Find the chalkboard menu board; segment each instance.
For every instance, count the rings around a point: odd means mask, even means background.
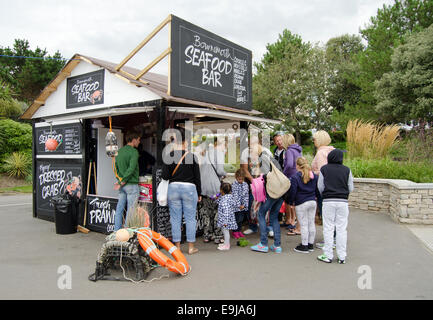
[[[83,170],[81,161],[52,159],[48,160],[37,159],[35,164],[36,166],[35,189],[36,209],[38,216],[42,215],[50,220],[54,220],[54,207],[50,200],[55,196],[63,195],[67,192],[80,198],[82,194],[82,182]]]
[[[78,122],[76,123],[40,127],[35,128],[36,136],[36,152],[38,155],[59,154],[82,154],[82,124]],[[52,139],[56,140],[57,144],[57,148],[54,150],[47,150],[45,147],[45,143],[48,139]]]
[[[96,105],[104,103],[104,86],[105,68],[97,71],[73,77],[68,78],[67,81],[66,108],[73,108],[86,106],[91,105]]]
[[[100,195],[87,195],[87,218],[86,227],[93,231],[100,232],[106,234],[108,234],[114,231],[114,218],[118,200],[117,198],[98,196]]]
[[[171,30],[171,42],[170,91],[171,96],[180,97],[228,106],[246,110],[252,110],[252,54],[250,50],[246,49],[177,17],[172,15]]]

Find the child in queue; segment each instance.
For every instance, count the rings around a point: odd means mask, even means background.
[[[245,237],[242,231],[242,223],[248,215],[249,211],[248,203],[249,205],[249,187],[244,178],[243,170],[240,169],[235,172],[235,180],[232,184],[232,194],[235,200],[235,201],[239,203],[239,207],[236,208],[235,213],[236,222],[238,227],[237,229],[233,231],[233,237],[236,239],[243,237]]]
[[[230,250],[230,230],[235,230],[238,228],[235,216],[235,212],[240,206],[239,202],[235,198],[231,193],[231,184],[223,182],[220,189],[220,196],[217,198],[218,208],[217,227],[221,228],[223,232],[224,238],[224,243],[218,245],[218,250]]]
[[[314,243],[316,232],[315,225],[316,203],[316,198],[318,194],[317,181],[318,183],[318,176],[312,172],[311,168],[305,157],[299,157],[296,161],[296,165],[297,173],[291,177],[291,186],[288,195],[288,203],[294,203],[297,217],[300,224],[301,234],[301,243],[294,250],[301,253],[308,253],[314,251]]]
[[[327,156],[328,163],[321,167],[318,182],[318,189],[322,196],[323,200],[323,213],[322,211],[324,241],[323,254],[317,257],[318,260],[327,263],[331,263],[333,259],[333,235],[335,229],[336,235],[336,244],[337,262],[340,264],[345,264],[347,252],[347,230],[349,211],[348,199],[350,193],[354,190],[353,181],[353,176],[350,168],[343,165],[343,151],[339,149],[334,149]]]

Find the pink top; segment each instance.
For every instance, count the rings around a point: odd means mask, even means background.
[[[263,175],[260,175],[259,177],[252,180],[251,187],[252,194],[256,202],[265,202],[266,200],[266,193],[264,185],[264,180]]]
[[[322,146],[320,147],[319,147],[315,157],[314,158],[312,162],[312,166],[311,166],[314,173],[318,175],[320,172],[320,168],[328,163],[327,158],[328,154],[333,150],[336,149],[332,146]]]

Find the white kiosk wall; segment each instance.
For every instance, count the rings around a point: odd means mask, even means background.
[[[109,128],[98,128],[97,159],[97,194],[102,196],[113,197],[118,198],[118,191],[114,190],[113,188],[116,181],[115,175],[113,171],[112,164],[112,158],[107,155],[105,149],[105,138],[108,132],[109,132]],[[116,136],[119,148],[120,149],[123,145],[123,133],[118,129],[111,129]]]

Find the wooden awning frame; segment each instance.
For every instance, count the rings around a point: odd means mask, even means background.
[[[158,25],[144,40],[123,59],[115,68],[116,71],[127,76],[148,85],[148,83],[140,78],[147,73],[151,69],[168,55],[170,59],[172,50],[171,45],[171,27],[172,15],[170,14],[167,18]],[[122,67],[140,51],[150,40],[164,28],[168,23],[169,27],[169,45],[167,49],[163,52],[148,65],[137,74],[133,75],[123,70],[122,71]],[[168,90],[167,94],[170,95],[170,84],[168,84]],[[169,61],[169,67],[170,65],[170,60]]]

